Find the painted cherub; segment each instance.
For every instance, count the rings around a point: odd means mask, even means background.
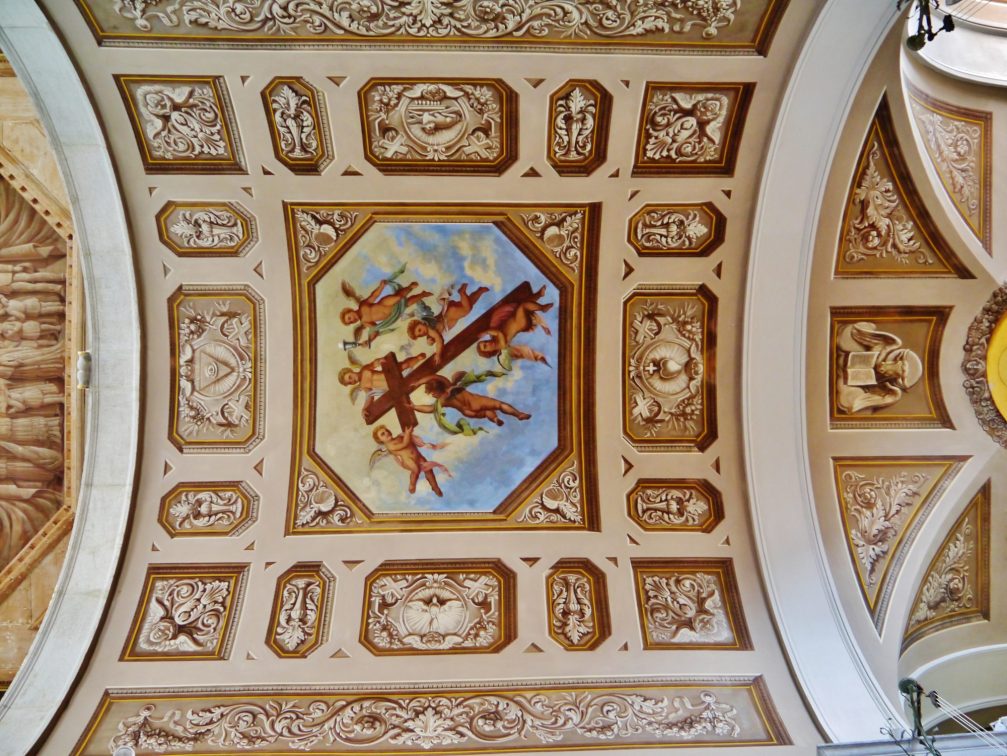
[[[551,331],[545,321],[539,313],[551,310],[555,303],[542,303],[538,301],[545,293],[546,289],[543,285],[539,290],[523,301],[497,306],[492,313],[489,328],[481,334],[481,340],[476,343],[477,353],[483,357],[499,357],[506,353],[513,359],[525,359],[548,364],[544,355],[529,347],[511,343],[518,334],[531,332],[540,327],[547,335],[551,335]]]
[[[441,305],[441,311],[436,315],[424,302],[420,302],[417,308],[419,317],[410,321],[407,326],[407,333],[410,339],[415,340],[425,338],[428,344],[434,347],[435,355],[440,356],[443,348],[445,336],[464,318],[469,315],[480,298],[489,291],[489,287],[481,286],[470,294],[467,282],[461,284],[457,290],[457,298],[453,298],[450,287],[437,297]]]
[[[340,285],[344,294],[356,303],[356,307],[345,307],[340,314],[340,320],[345,325],[354,327],[353,335],[354,341],[360,342],[365,332],[367,333],[366,345],[370,345],[377,336],[392,329],[403,316],[407,308],[415,305],[431,295],[430,291],[413,292],[419,285],[415,281],[405,286],[399,284],[395,281],[406,269],[402,266],[390,276],[380,281],[367,297],[361,297],[350,283],[344,280]]]
[[[364,407],[365,409],[376,396],[388,390],[387,379],[383,373],[382,362],[384,358],[378,358],[367,363],[361,363],[348,351],[348,358],[351,364],[341,369],[338,374],[339,383],[350,388],[350,394],[351,402],[355,403],[357,397],[361,392],[365,392],[367,396]],[[399,363],[400,369],[404,372],[411,370],[424,361],[427,357],[423,352],[405,359]]]
[[[532,415],[521,411],[509,404],[498,399],[469,391],[466,386],[485,381],[487,377],[485,373],[473,373],[469,371],[457,371],[450,380],[440,375],[429,376],[422,381],[425,386],[426,393],[436,399],[437,403],[430,405],[411,405],[414,410],[422,413],[433,414],[441,407],[455,409],[467,418],[488,420],[498,426],[505,424],[497,413],[509,415],[523,421],[530,419]]]
[[[371,467],[386,454],[391,455],[399,465],[410,473],[408,492],[411,494],[415,493],[418,480],[422,472],[433,491],[438,497],[442,497],[443,493],[434,474],[434,470],[439,470],[451,477],[450,471],[442,464],[425,458],[419,449],[424,448],[435,450],[443,449],[446,444],[438,444],[427,442],[414,433],[414,428],[408,426],[399,436],[394,436],[386,425],[378,425],[372,433],[372,438],[380,447],[371,455]]]

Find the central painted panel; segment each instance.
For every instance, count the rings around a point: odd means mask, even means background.
[[[297,413],[288,532],[341,532],[376,528],[597,528],[594,495],[593,375],[586,351],[593,329],[596,206],[446,205],[287,205],[287,228],[295,279]]]
[[[375,223],[314,285],[318,359],[316,370],[315,450],[373,513],[456,512],[493,512],[558,445],[559,361],[562,313],[559,289],[491,223]]]

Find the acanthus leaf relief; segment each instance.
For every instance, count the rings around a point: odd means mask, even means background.
[[[960,107],[933,98],[909,84],[909,105],[926,152],[939,176],[941,183],[958,212],[987,251],[991,253],[991,172],[992,162],[990,144],[992,125],[992,113]]]
[[[254,217],[246,210],[236,203],[192,202],[173,202],[166,203],[157,216],[158,233],[162,243],[178,256],[207,257],[240,256],[246,253],[258,240],[257,226]]]
[[[549,98],[549,121],[550,129],[547,159],[557,173],[563,176],[588,176],[606,161],[612,96],[596,81],[582,80],[571,80],[565,84]]]
[[[598,46],[640,48],[656,51],[727,47],[765,55],[774,28],[785,3],[767,0],[743,3],[739,0],[677,0],[662,4],[641,0],[601,6],[544,0],[510,0],[502,5],[459,5],[441,0],[419,4],[405,0],[386,0],[377,6],[343,0],[301,0],[292,6],[280,0],[119,0],[112,7],[86,0],[87,16],[101,38],[113,41],[146,37],[153,41],[183,41],[190,36],[225,44],[289,45],[299,42],[345,45],[379,41],[443,46],[448,39],[455,45],[497,43],[505,47],[590,50]]]
[[[546,582],[550,637],[568,651],[585,651],[597,648],[610,634],[610,623],[608,605],[606,576],[596,565],[585,559],[563,559],[556,563],[547,575]]]
[[[585,213],[581,210],[523,213],[519,216],[526,228],[542,241],[548,251],[575,274],[579,274],[584,241],[585,223]]]
[[[258,442],[262,433],[263,334],[261,330],[262,306],[260,298],[246,287],[217,288],[210,286],[182,286],[169,299],[169,311],[176,336],[172,343],[172,358],[177,367],[173,374],[175,400],[172,415],[172,441],[183,452],[246,450]]]
[[[644,530],[711,532],[723,518],[723,504],[720,492],[706,481],[693,479],[675,480],[643,479],[637,482],[627,496],[629,517]]]
[[[973,277],[951,248],[928,211],[916,187],[898,141],[887,100],[883,97],[869,125],[850,184],[842,220],[834,271],[838,278],[896,277],[965,278]]]
[[[167,532],[173,537],[232,536],[239,534],[255,521],[257,514],[258,496],[243,482],[225,482],[221,483],[185,483],[175,486],[162,500],[159,520]]]
[[[143,598],[137,609],[132,632],[122,655],[122,660],[139,660],[153,658],[192,659],[222,659],[228,657],[247,569],[244,565],[157,565],[149,569]]]
[[[840,518],[855,577],[865,604],[879,633],[883,631],[892,594],[906,556],[923,526],[933,513],[943,494],[968,457],[938,456],[903,457],[872,456],[868,457],[833,457],[833,473]]]
[[[244,173],[243,156],[223,77],[201,76],[136,76],[116,75],[116,80],[130,116],[144,166],[148,173],[182,172],[187,173],[217,172],[222,173]]]
[[[365,625],[361,629],[361,643],[374,654],[494,652],[511,642],[513,634],[514,574],[499,562],[417,562],[410,570],[397,570],[394,563],[386,563],[368,577],[366,589],[366,606]]]
[[[905,265],[912,261],[919,265],[934,265],[935,257],[919,243],[915,225],[904,209],[891,180],[881,176],[878,167],[881,152],[879,142],[875,141],[871,144],[866,165],[852,196],[855,210],[846,233],[843,256],[847,263],[857,263],[869,258],[886,259]]]
[[[633,175],[733,175],[746,113],[755,84],[705,84],[648,82],[638,129],[636,156],[633,169]]]
[[[294,525],[297,530],[306,529],[343,526],[359,522],[359,519],[345,502],[338,498],[330,486],[326,485],[317,474],[307,469],[302,469],[298,478]]]
[[[413,689],[283,692],[245,688],[240,694],[212,689],[190,690],[182,697],[148,699],[134,691],[111,691],[105,694],[95,726],[80,742],[78,754],[92,756],[126,746],[148,753],[175,755],[214,747],[253,753],[296,749],[325,754],[343,754],[355,749],[379,747],[390,753],[470,752],[505,746],[514,751],[536,751],[544,747],[591,748],[599,745],[640,747],[731,744],[785,745],[790,744],[762,677],[653,678],[645,684],[630,680],[584,681],[572,686],[533,681],[510,687],[462,685],[459,690]]]
[[[873,589],[881,578],[880,569],[887,561],[896,538],[902,533],[903,525],[919,502],[921,490],[929,479],[926,474],[901,471],[893,475],[869,477],[855,470],[847,470],[841,473],[842,496],[850,522],[849,534],[868,589]]]
[[[517,517],[517,522],[532,524],[560,524],[565,523],[579,525],[585,523],[584,510],[581,495],[581,482],[575,461],[557,476]]]
[[[295,174],[321,174],[334,157],[324,95],[304,79],[297,77],[276,77],[262,90],[262,99],[269,121],[270,133],[276,158]]]
[[[277,581],[273,607],[270,619],[267,642],[273,652],[282,658],[306,657],[328,640],[329,618],[335,585],[335,578],[325,565],[319,562],[299,562],[283,573]]]
[[[351,211],[319,209],[313,210],[299,208],[294,211],[294,218],[291,227],[296,230],[296,241],[299,259],[304,270],[309,270],[315,266],[323,256],[327,254],[346,232],[356,224],[359,214]]]
[[[965,510],[955,522],[929,564],[911,605],[910,613],[903,635],[902,650],[925,637],[946,628],[963,623],[990,620],[990,526],[991,486],[988,480],[975,495]]]
[[[371,79],[360,92],[361,115],[365,123],[365,155],[374,166],[386,173],[473,173],[495,175],[501,173],[516,159],[517,121],[517,97],[513,90],[500,80],[462,79],[440,80],[403,79]]]
[[[640,256],[708,256],[724,242],[726,219],[717,207],[710,202],[670,205],[646,204],[629,219],[629,243]]]
[[[664,451],[706,447],[715,437],[715,408],[712,401],[713,373],[713,333],[708,324],[715,319],[716,302],[704,286],[669,288],[646,285],[635,290],[624,306],[625,329],[624,352],[626,364],[624,421],[626,433],[633,444],[642,450]]]
[[[634,559],[632,563],[637,587],[637,598],[645,649],[705,648],[744,649],[751,647],[740,605],[738,590],[731,559],[688,559],[646,560]]]

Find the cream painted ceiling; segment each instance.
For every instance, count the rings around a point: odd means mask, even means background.
[[[785,88],[818,8],[813,3],[788,3],[766,55],[689,54],[684,50],[631,54],[615,45],[601,52],[454,46],[204,47],[100,44],[79,9],[53,0],[42,3],[91,92],[118,174],[134,247],[144,337],[142,440],[132,522],[113,599],[83,674],[45,741],[42,753],[110,753],[110,743],[134,745],[136,753],[231,752],[250,731],[243,710],[266,728],[252,752],[281,752],[295,741],[269,706],[286,700],[311,748],[320,752],[502,751],[743,744],[769,751],[805,751],[823,740],[795,682],[764,589],[749,507],[740,392],[749,250],[765,160]],[[1000,93],[950,82],[899,53],[898,31],[883,45],[854,100],[830,172],[814,248],[807,337],[807,438],[822,547],[852,638],[892,702],[898,674],[913,673],[955,651],[1002,643],[1004,606],[995,596],[984,620],[944,630],[898,653],[916,591],[943,539],[985,480],[992,478],[992,576],[1003,568],[1002,451],[982,432],[960,384],[961,349],[968,326],[1003,274],[999,219],[994,213],[990,257],[940,189],[907,113],[901,76],[941,100],[999,115]],[[543,314],[564,347],[552,368],[518,359],[520,375],[596,426],[572,442],[583,492],[581,516],[539,529],[521,508],[504,522],[408,520],[371,526],[359,501],[317,533],[298,526],[296,503],[313,380],[341,395],[315,398],[329,413],[331,469],[349,469],[371,429],[338,435],[358,418],[337,384],[307,370],[304,292],[306,243],[330,250],[356,220],[340,228],[338,212],[387,214],[418,226],[433,220],[494,220],[533,257],[563,298],[559,313]],[[953,306],[939,350],[939,381],[953,429],[829,428],[829,307]],[[513,163],[501,169],[404,175],[366,155],[359,96],[370,80],[404,78],[453,85],[466,78],[498,82],[512,90]],[[833,274],[844,209],[865,135],[883,91],[919,198],[972,278],[841,279]],[[861,597],[839,515],[832,457],[897,457],[902,461],[930,455],[967,457],[907,548],[880,635]],[[499,643],[464,640],[446,654],[407,643],[389,655],[363,631],[382,575],[399,580],[448,572],[439,600],[465,604],[470,622],[482,599],[457,587],[479,577],[501,585],[495,605]],[[744,118],[715,137],[740,144],[734,168],[682,171],[634,154],[652,82],[686,93],[742,82],[753,86],[747,114],[734,93],[729,108]],[[139,86],[169,75],[184,82],[214,76],[232,111],[230,149],[217,165],[145,166],[139,148],[157,138],[157,120],[129,117]],[[691,341],[658,316],[644,338],[633,341],[640,312],[705,313],[708,324],[689,359],[704,366],[703,440],[694,421],[646,436],[641,412],[634,413],[628,359],[660,346],[654,373],[678,378],[673,361]],[[212,332],[189,339],[197,369],[211,359],[247,375],[250,400],[230,441],[194,448],[214,435],[180,425],[173,407],[188,378],[173,312],[205,314]],[[612,96],[607,158],[587,176],[561,176],[550,163],[551,99],[571,79],[593,81]],[[294,172],[279,159],[262,93],[277,76],[309,83],[336,154],[320,173]],[[169,203],[237,204],[252,218],[258,237],[230,256],[179,255],[157,220],[172,211]],[[648,209],[702,203],[708,225],[723,224],[723,241],[704,255],[649,255],[639,236]],[[241,491],[248,523],[206,537],[179,537],[166,513],[178,492],[217,484]],[[723,520],[692,529],[648,529],[631,516],[642,484],[690,489],[722,502]],[[557,570],[580,570],[594,588],[594,623],[611,631],[583,651],[568,651],[554,625]],[[160,612],[178,618],[185,595],[150,595],[175,581],[229,586],[207,646],[180,640],[177,628],[154,627]],[[521,214],[583,212],[579,270],[563,262],[544,229]],[[351,329],[333,323],[345,297],[330,286],[332,304],[319,315],[318,343],[351,339]],[[295,622],[317,602],[316,641],[284,645],[277,623]],[[538,479],[540,508],[565,496],[552,472]],[[302,209],[316,213],[315,235],[298,241],[294,224]],[[187,714],[213,704],[231,707],[204,728]],[[553,432],[508,415],[502,427],[517,434]],[[346,352],[319,347],[319,365],[352,365]],[[713,602],[689,582],[720,575]],[[668,611],[693,629],[654,632]],[[450,501],[462,501],[458,482],[434,471]],[[348,253],[328,278],[362,274]],[[390,485],[405,486],[406,471],[380,460]],[[336,498],[322,488],[302,491],[327,508]],[[656,711],[632,707],[633,692],[660,703]],[[430,617],[430,590],[409,594]],[[956,675],[938,664],[934,684],[949,685]],[[689,716],[700,711],[719,726],[710,731]],[[317,593],[296,592],[304,577],[318,581]],[[443,698],[468,704],[446,715]],[[647,594],[646,576],[669,593]],[[565,695],[576,713],[557,713]],[[158,3],[116,6],[158,11]],[[251,341],[228,337],[247,326]],[[1000,184],[994,147],[993,194]],[[539,332],[524,343],[549,344]],[[415,499],[398,492],[399,509]]]

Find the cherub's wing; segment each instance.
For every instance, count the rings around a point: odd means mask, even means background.
[[[469,371],[459,370],[452,374],[450,381],[452,385],[457,385],[465,378]]]
[[[385,447],[378,447],[371,455],[369,461],[369,471],[374,469],[377,464],[384,459],[390,458],[390,453]]]
[[[365,323],[359,323],[353,330],[353,340],[358,343],[362,343],[362,340],[368,327]]]
[[[351,403],[355,404],[358,397],[363,391],[359,385],[356,385],[350,388],[350,395]]]
[[[414,306],[413,316],[429,326],[437,327],[437,319],[434,312],[425,301],[421,300]]]
[[[359,304],[362,299],[351,284],[345,280],[341,280],[341,287],[342,291],[346,296]]]
[[[360,367],[363,363],[356,357],[352,351],[347,351],[346,353],[349,362],[351,366],[356,367]]]

